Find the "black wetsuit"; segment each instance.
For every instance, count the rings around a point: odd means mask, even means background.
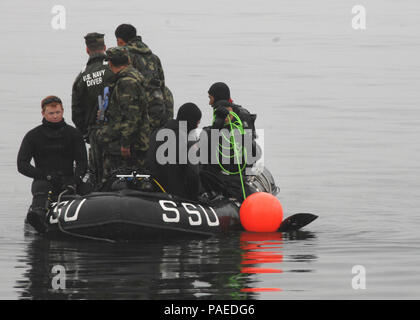
[[[213,125],[203,128],[202,135],[206,134],[208,138],[209,142],[208,146],[209,164],[201,166],[200,172],[201,182],[205,190],[211,190],[229,197],[235,198],[239,201],[244,201],[244,196],[242,186],[244,180],[245,197],[254,192],[245,182],[246,174],[246,168],[251,168],[254,164],[261,156],[261,151],[255,140],[256,140],[255,121],[256,115],[252,114],[246,109],[227,100],[220,100],[212,105],[214,114]],[[232,111],[237,114],[242,123],[242,127],[245,129],[245,135],[237,137],[241,139],[239,146],[242,146],[238,152],[238,155],[235,154],[234,147],[228,139],[224,139],[220,135],[218,139],[212,139],[211,130],[216,130],[227,129],[230,133],[230,125],[224,122],[229,112],[227,108],[232,108]],[[254,162],[249,161],[252,154]],[[238,166],[237,155],[240,162],[240,166]],[[242,182],[240,177],[239,171],[242,175]],[[236,123],[236,118],[231,121]],[[219,111],[224,110],[224,112]]]
[[[81,133],[73,127],[66,124],[64,120],[57,123],[52,123],[43,119],[42,124],[31,130],[25,136],[21,144],[17,159],[17,166],[20,173],[26,176],[34,179],[32,186],[33,202],[31,207],[44,207],[49,191],[53,191],[55,196],[64,189],[66,185],[74,185],[79,184],[87,168],[87,159],[86,148]],[[34,165],[30,164],[32,159],[34,160]]]
[[[171,129],[175,134],[176,142],[172,147],[176,152],[175,163],[169,164],[159,164],[156,158],[159,153],[159,147],[164,148],[163,144],[168,140],[162,141],[157,141],[156,138],[159,130],[153,132],[150,139],[150,145],[148,153],[148,163],[153,175],[157,177],[158,181],[168,193],[173,194],[188,199],[196,200],[200,189],[199,168],[198,164],[193,164],[186,158],[184,159],[188,161],[182,161],[179,154],[180,144],[183,144],[187,147],[180,151],[185,152],[185,156],[189,150],[196,147],[194,142],[188,142],[187,130],[179,131],[179,120],[169,120],[162,129]],[[168,156],[167,151],[164,156]]]

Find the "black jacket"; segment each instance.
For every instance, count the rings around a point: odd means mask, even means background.
[[[97,113],[98,109],[98,95],[103,95],[104,87],[112,83],[114,77],[105,60],[105,54],[101,53],[96,53],[89,57],[85,70],[81,71],[75,80],[72,89],[72,120],[75,125],[84,135],[88,133],[89,127],[96,124]]]
[[[43,180],[49,175],[53,175],[65,177],[74,177],[79,180],[85,173],[87,168],[87,157],[86,148],[82,137],[79,131],[73,127],[66,124],[64,120],[58,123],[52,123],[43,119],[43,123],[30,131],[25,135],[21,144],[17,159],[17,168],[20,173],[31,178]],[[35,166],[30,163],[33,158]],[[74,162],[77,164],[74,169]]]
[[[204,127],[202,133],[207,135],[210,142],[208,146],[209,164],[206,168],[208,170],[230,172],[232,175],[239,174],[240,167],[243,171],[247,167],[251,167],[255,163],[250,161],[251,155],[258,160],[261,156],[261,151],[256,142],[256,134],[255,123],[256,115],[251,113],[243,107],[224,100],[220,100],[213,105],[213,122],[211,126]],[[228,140],[229,136],[225,139],[221,137],[218,139],[212,139],[211,130],[217,130],[226,129],[230,133],[230,125],[224,122],[228,113],[227,109],[230,107],[237,114],[242,123],[245,134],[234,137],[239,139],[237,147],[238,147],[237,154],[241,164],[239,168],[236,159],[236,155],[234,151],[233,146]],[[231,123],[237,123],[235,117]],[[219,111],[226,110],[225,113]]]
[[[169,120],[162,129],[172,129],[176,138],[176,144],[166,144],[171,148],[176,151],[175,163],[169,164],[160,164],[156,159],[159,147],[164,148],[163,144],[165,144],[168,139],[164,141],[157,141],[157,135],[159,130],[154,131],[150,138],[150,147],[148,151],[148,164],[153,174],[168,193],[189,199],[197,199],[199,192],[200,185],[199,172],[199,164],[191,164],[188,160],[187,154],[179,155],[180,144],[184,144],[186,151],[196,147],[193,142],[188,142],[188,136],[185,129],[185,132],[179,131],[179,122],[176,120]],[[187,161],[181,160],[184,155]],[[168,157],[167,151],[164,156]]]

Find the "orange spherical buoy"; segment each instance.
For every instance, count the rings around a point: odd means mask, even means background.
[[[240,207],[240,220],[242,225],[247,231],[256,232],[275,232],[279,227],[283,218],[283,210],[280,202],[274,195],[264,192],[257,192],[247,197]]]

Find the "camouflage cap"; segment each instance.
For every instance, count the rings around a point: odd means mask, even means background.
[[[93,32],[94,33],[89,33],[84,37],[86,45],[89,46],[95,45],[99,45],[103,46],[104,44],[104,34]]]
[[[109,48],[106,52],[106,58],[105,60],[111,61],[113,64],[118,63],[116,64],[121,64],[128,63],[129,59],[129,56],[127,48],[123,47],[111,47],[113,48]]]

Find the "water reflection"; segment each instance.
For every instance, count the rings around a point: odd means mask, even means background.
[[[24,272],[20,280],[16,281],[15,287],[21,299],[198,299],[210,296],[214,299],[248,298],[239,294],[242,287],[246,285],[247,277],[235,278],[240,271],[241,254],[238,237],[220,238],[213,238],[205,240],[176,240],[169,242],[160,242],[152,241],[134,244],[112,244],[89,241],[76,242],[64,241],[53,241],[32,235],[27,237],[27,245],[25,254],[19,258],[19,265],[25,264]],[[57,274],[53,270],[53,266],[63,266],[65,271],[65,289],[53,289]]]
[[[250,275],[261,274],[278,274],[276,278],[277,279],[282,277],[285,262],[284,257],[284,247],[291,244],[296,240],[309,240],[315,238],[314,233],[298,231],[291,233],[257,233],[243,232],[240,237],[241,247],[243,251],[241,265],[242,263],[241,273]],[[241,288],[241,292],[277,292],[284,290],[278,286],[262,287],[253,285],[252,281],[247,282],[253,286]],[[303,262],[307,262],[318,258],[314,255],[292,255],[288,256],[288,260]],[[288,272],[310,272],[313,270],[307,269],[297,269],[293,270],[288,270]]]
[[[285,239],[286,240],[290,241],[297,240],[308,240],[315,239],[316,237],[315,233],[314,233],[310,231],[306,231],[298,230],[300,231],[296,231],[288,233],[284,233]],[[310,242],[306,243],[309,244],[310,244]]]
[[[251,299],[256,298],[255,292],[266,291],[281,291],[276,287],[257,287],[258,277],[260,273],[274,273],[280,278],[282,272],[284,239],[288,239],[289,235],[285,236],[280,233],[268,234],[238,233],[225,237],[218,237],[201,240],[150,241],[133,244],[122,243],[113,244],[90,241],[53,241],[31,234],[26,236],[26,253],[18,259],[20,266],[24,265],[24,271],[20,280],[16,281],[15,288],[21,299],[210,299]],[[65,272],[65,289],[56,288],[57,277],[61,275],[53,272],[53,267],[62,267]]]
[[[243,232],[240,237],[241,245],[243,252],[241,265],[242,263],[241,273],[249,274],[270,273],[281,273],[284,271],[277,266],[283,262],[283,241],[282,233],[259,233]],[[274,291],[281,291],[281,288],[242,288],[241,292],[251,292]],[[266,264],[271,264],[276,262],[276,268],[272,267]],[[251,265],[258,265],[256,266],[249,266]]]

